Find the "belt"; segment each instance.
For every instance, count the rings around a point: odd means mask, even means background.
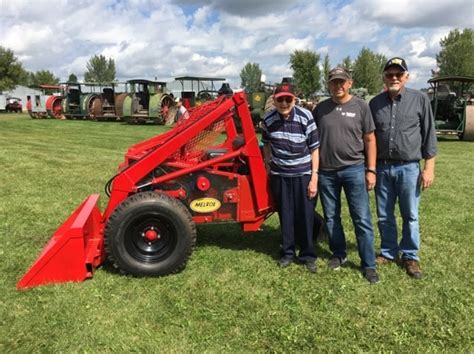
[[[416,161],[397,160],[389,159],[377,159],[377,164],[388,165],[399,165],[411,163]]]

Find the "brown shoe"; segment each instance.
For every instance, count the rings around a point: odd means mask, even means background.
[[[403,265],[406,270],[406,273],[410,276],[416,279],[418,279],[422,278],[422,274],[418,261],[409,259],[403,259]]]
[[[400,261],[398,255],[396,258],[392,259],[387,258],[381,255],[378,255],[376,258],[376,264],[379,265],[386,265],[392,263],[399,264]]]

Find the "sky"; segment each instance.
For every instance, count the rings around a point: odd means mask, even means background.
[[[427,81],[436,67],[436,55],[440,50],[440,41],[454,28],[474,28],[474,1],[469,0],[261,0],[78,0],[0,0],[0,46],[11,49],[27,71],[48,70],[64,82],[72,72],[82,81],[88,60],[95,55],[102,55],[115,60],[117,80],[140,78],[172,82],[174,77],[187,75],[198,76],[225,77],[234,89],[240,86],[240,72],[247,63],[258,63],[268,83],[280,82],[282,77],[292,76],[288,58],[296,50],[311,50],[320,55],[322,60],[327,53],[332,66],[337,66],[347,56],[354,60],[364,46],[387,57],[400,56],[406,59],[410,73],[410,86],[416,88],[428,87]]]

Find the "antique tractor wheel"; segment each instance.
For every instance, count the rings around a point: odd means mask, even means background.
[[[103,103],[100,97],[96,97],[92,102],[91,105],[90,114],[90,118],[93,120],[98,120],[98,117],[102,117],[103,115],[103,109],[102,107]]]
[[[152,192],[137,193],[131,196],[118,206],[110,217],[105,230],[105,245],[109,260],[124,273],[139,276],[159,276],[177,272],[184,268],[187,260],[191,254],[196,242],[196,227],[189,212],[182,203],[173,198],[166,195]]]
[[[463,133],[460,136],[461,140],[470,141],[474,141],[474,106],[472,105],[467,105],[465,111],[465,125]]]

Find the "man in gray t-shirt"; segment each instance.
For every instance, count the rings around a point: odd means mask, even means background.
[[[317,116],[320,124],[324,125],[324,131],[320,131],[320,139],[321,143],[320,148],[321,153],[320,160],[320,170],[331,171],[335,171],[348,166],[365,164],[365,150],[364,135],[369,134],[375,130],[375,127],[370,110],[366,102],[357,97],[353,96],[350,100],[343,104],[339,104],[330,99],[325,101],[318,106],[314,112]]]
[[[376,271],[374,243],[374,236],[369,203],[368,191],[374,188],[376,180],[376,145],[374,132],[375,128],[369,107],[364,101],[351,95],[349,91],[352,85],[352,79],[350,74],[345,68],[337,67],[330,71],[328,81],[331,98],[319,104],[313,112],[314,117],[320,133],[319,191],[324,214],[329,243],[332,254],[328,264],[331,269],[337,269],[346,262],[346,245],[345,236],[341,221],[341,191],[344,189],[355,231],[362,272],[367,280],[371,283],[375,283],[379,281]]]

